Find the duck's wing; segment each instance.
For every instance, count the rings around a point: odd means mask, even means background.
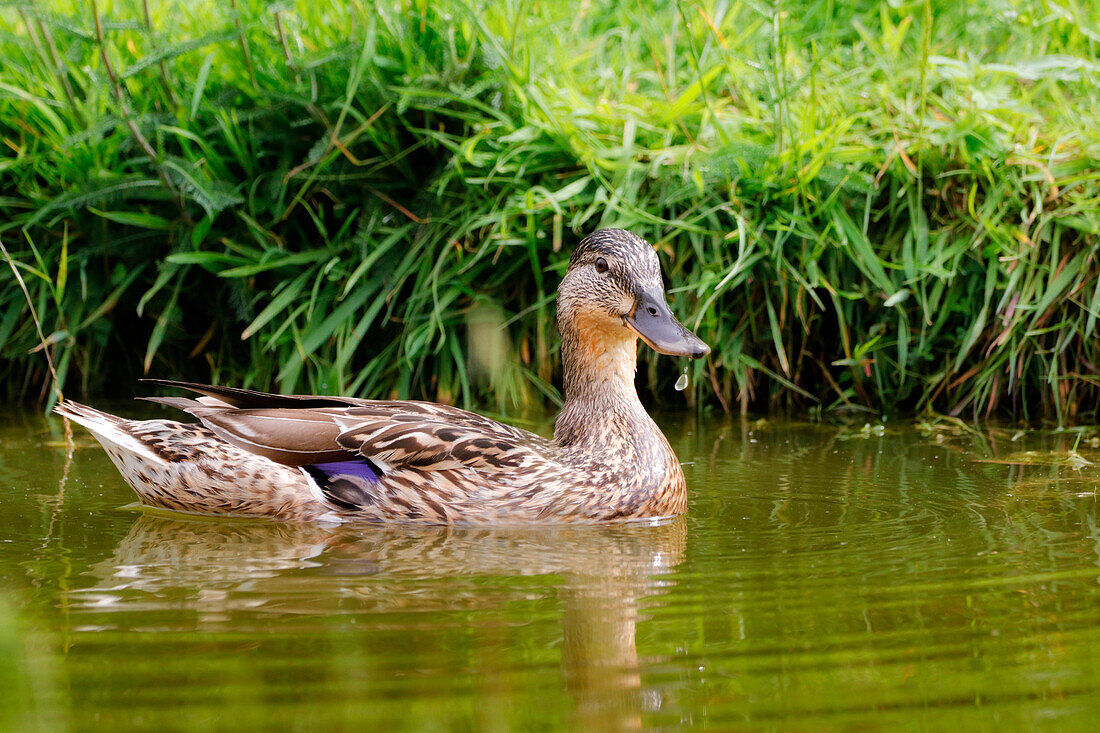
[[[193,415],[220,437],[244,449],[292,466],[365,458],[382,467],[414,467],[425,470],[463,465],[478,469],[513,468],[522,465],[524,456],[549,444],[544,438],[460,409],[427,403],[403,402],[381,402],[368,407],[334,408],[236,408],[208,405],[182,398],[155,398],[160,402],[180,408]]]
[[[333,418],[348,408],[237,408],[204,400],[153,397],[146,400],[175,407],[196,417],[221,439],[249,452],[260,455],[282,464],[295,467],[312,464],[348,460],[354,457],[336,442],[341,430]]]
[[[333,419],[341,429],[337,443],[360,458],[380,479],[374,483],[360,474],[344,473],[342,467],[317,467],[326,475],[314,477],[323,497],[331,504],[367,516],[402,521],[426,521],[446,523],[473,516],[489,518],[504,505],[530,504],[537,515],[548,501],[538,481],[531,485],[530,477],[543,474],[553,463],[551,442],[536,435],[457,408],[429,403],[405,402],[379,402],[369,406],[349,408]]]
[[[551,443],[542,437],[462,409],[428,402],[356,400],[354,405],[329,403],[316,406],[306,396],[296,400],[244,390],[172,383],[202,394],[199,400],[172,397],[147,399],[179,408],[195,416],[224,441],[283,464],[302,468],[323,499],[336,506],[351,511],[396,500],[387,493],[396,489],[418,495],[402,498],[402,502],[420,498],[434,507],[444,489],[452,501],[466,498],[496,472],[514,473],[517,469],[545,462]],[[238,407],[233,404],[281,405]]]
[[[338,460],[348,452],[398,465],[428,466],[447,460],[473,466],[490,467],[498,457],[503,468],[512,464],[517,450],[543,446],[549,441],[529,432],[453,406],[409,400],[373,400],[332,396],[278,395],[243,389],[148,378],[148,383],[189,390],[202,395],[197,399],[174,397],[148,397],[142,399],[174,407],[192,414],[222,438],[242,448],[294,467],[320,461]]]
[[[464,466],[481,469],[514,469],[523,466],[533,452],[541,452],[550,442],[534,434],[461,409],[432,403],[396,401],[378,401],[370,405],[345,409],[333,419],[342,429],[337,439],[340,446],[365,458],[389,465],[414,466],[420,468]]]
[[[286,465],[297,466],[344,460],[351,456],[335,441],[341,431],[334,421],[334,415],[350,406],[366,404],[368,400],[335,396],[279,395],[245,389],[161,379],[144,379],[147,383],[190,391],[201,395],[196,399],[177,397],[146,397],[140,399],[170,406],[193,415],[222,439],[241,448]]]

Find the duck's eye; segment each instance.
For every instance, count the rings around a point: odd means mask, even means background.
[[[609,268],[607,261],[602,257],[596,258],[595,265],[598,273],[605,273]]]

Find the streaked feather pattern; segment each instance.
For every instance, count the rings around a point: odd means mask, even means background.
[[[197,392],[198,398],[158,397],[146,398],[187,412],[199,419],[202,427],[164,420],[129,421],[69,401],[56,409],[94,433],[128,482],[146,504],[195,513],[269,516],[294,520],[488,524],[538,522],[594,522],[671,516],[685,511],[685,481],[675,454],[639,401],[633,385],[637,338],[626,325],[643,296],[652,299],[660,286],[659,265],[651,246],[626,232],[605,229],[592,235],[576,250],[559,291],[558,324],[562,334],[567,399],[552,440],[455,407],[425,402],[296,395],[275,395],[244,389],[159,380],[150,383]],[[666,331],[653,332],[668,353],[705,354],[703,342],[670,342]]]

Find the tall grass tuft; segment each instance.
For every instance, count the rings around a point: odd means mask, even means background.
[[[573,243],[598,226],[624,226],[657,243],[667,267],[675,307],[715,349],[705,364],[694,364],[688,403],[737,410],[778,408],[902,412],[932,409],[966,417],[996,414],[1058,421],[1095,420],[1100,388],[1100,261],[1099,10],[1079,2],[681,2],[660,5],[457,0],[315,3],[48,0],[0,7],[0,232],[43,320],[60,379],[70,392],[131,392],[130,381],[144,373],[300,391],[338,392],[512,406],[557,398],[553,292]],[[47,381],[25,297],[0,269],[0,375],[11,397],[45,394]],[[673,403],[677,367],[646,355],[642,364],[649,390]],[[470,360],[488,343],[508,357]]]

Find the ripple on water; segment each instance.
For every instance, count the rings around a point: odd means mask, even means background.
[[[265,522],[212,521],[125,509],[132,497],[98,448],[78,449],[62,491],[63,454],[44,447],[45,425],[30,419],[2,428],[0,476],[16,488],[0,507],[11,542],[0,545],[0,577],[20,595],[30,626],[43,631],[74,728],[199,728],[230,720],[243,728],[370,725],[389,729],[463,727],[618,729],[673,728],[692,723],[722,729],[959,728],[1090,729],[1100,709],[1100,513],[1090,469],[984,463],[977,460],[1059,443],[1042,435],[1004,448],[998,434],[941,438],[895,428],[878,432],[779,422],[703,426],[668,424],[690,484],[690,516],[655,527],[452,529],[299,526]]]

